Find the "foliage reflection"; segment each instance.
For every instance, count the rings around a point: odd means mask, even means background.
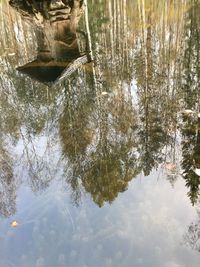
[[[182,175],[189,190],[188,195],[193,205],[198,201],[200,178],[193,170],[200,169],[199,68],[199,33],[200,25],[198,0],[184,1],[175,4],[174,1],[98,1],[100,2],[88,1],[89,27],[86,15],[81,17],[83,1],[55,1],[56,8],[64,10],[61,17],[52,5],[51,1],[43,1],[44,6],[38,5],[30,10],[24,7],[28,1],[24,1],[23,6],[19,6],[20,1],[10,2],[18,11],[19,15],[5,3],[0,4],[2,11],[7,9],[12,19],[8,21],[6,16],[0,19],[3,37],[1,41],[1,60],[3,67],[1,78],[0,100],[1,116],[0,126],[1,134],[0,158],[1,174],[0,197],[1,207],[0,212],[2,216],[9,216],[16,211],[16,190],[23,182],[27,183],[35,193],[46,189],[56,178],[64,182],[64,187],[70,187],[73,202],[79,205],[83,192],[89,193],[96,204],[100,207],[107,202],[112,203],[120,193],[126,190],[130,181],[141,173],[148,177],[153,170],[165,166],[172,166],[181,171],[174,176],[169,174],[168,178],[172,184]],[[69,57],[73,61],[82,56],[81,48],[85,47],[85,39],[78,38],[78,21],[83,35],[92,40],[92,47],[95,57],[95,63],[89,62],[86,58],[57,84],[46,86],[47,77],[57,81],[69,64]],[[63,68],[55,77],[49,76],[49,65]],[[30,79],[15,70],[15,66],[23,66],[19,70],[35,79]],[[47,73],[41,79],[41,73],[37,73],[39,64]],[[16,46],[7,47],[11,40],[15,40]],[[56,31],[52,25],[59,28],[59,36],[55,36]],[[36,59],[30,61],[29,54],[34,54]],[[181,111],[192,110],[190,114]],[[26,16],[28,23],[22,19]],[[36,70],[30,73],[35,66]],[[178,157],[182,152],[182,158]]]

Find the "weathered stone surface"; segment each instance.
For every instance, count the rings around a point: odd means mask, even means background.
[[[27,0],[9,0],[9,4],[14,8],[23,16],[28,20],[35,23],[37,26],[41,26],[42,28],[42,24],[46,22],[50,22],[52,23],[58,21],[64,20],[68,20],[71,14],[75,12],[77,17],[81,16],[82,11],[83,1],[81,0],[45,0],[41,1]]]

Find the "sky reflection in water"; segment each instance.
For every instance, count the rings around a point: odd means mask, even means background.
[[[132,182],[127,192],[119,196],[112,206],[106,205],[101,209],[97,208],[88,198],[84,199],[81,206],[77,208],[70,204],[69,194],[57,185],[52,186],[40,196],[33,195],[29,189],[23,188],[18,201],[19,212],[13,217],[18,219],[20,224],[18,228],[12,229],[8,227],[9,220],[5,220],[2,226],[3,244],[1,248],[1,259],[11,259],[18,266],[63,266],[76,266],[92,266],[95,262],[95,266],[131,266],[134,262],[134,266],[198,266],[199,254],[184,245],[185,241],[183,236],[186,232],[192,218],[196,217],[195,210],[190,205],[186,196],[186,191],[182,182],[177,182],[174,190],[163,178],[157,179],[156,174],[152,174],[147,181],[137,179]]]

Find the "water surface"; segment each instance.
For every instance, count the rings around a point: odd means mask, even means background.
[[[111,0],[96,1],[88,0],[88,6],[73,11],[72,6],[54,6],[48,7],[36,6],[34,10],[40,9],[40,17],[16,6],[17,0],[11,6],[5,1],[0,2],[1,17],[0,58],[1,75],[0,82],[0,267],[67,267],[122,267],[189,267],[198,267],[200,260],[200,202],[199,197],[200,173],[200,114],[199,69],[200,4],[198,0],[170,1]],[[18,224],[16,228],[10,226],[15,219]]]

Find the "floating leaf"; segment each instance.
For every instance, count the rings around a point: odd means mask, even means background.
[[[166,170],[171,171],[175,171],[176,169],[176,164],[172,163],[166,163],[165,166]]]
[[[18,226],[18,222],[15,220],[11,222],[10,226],[14,228],[16,228]]]

